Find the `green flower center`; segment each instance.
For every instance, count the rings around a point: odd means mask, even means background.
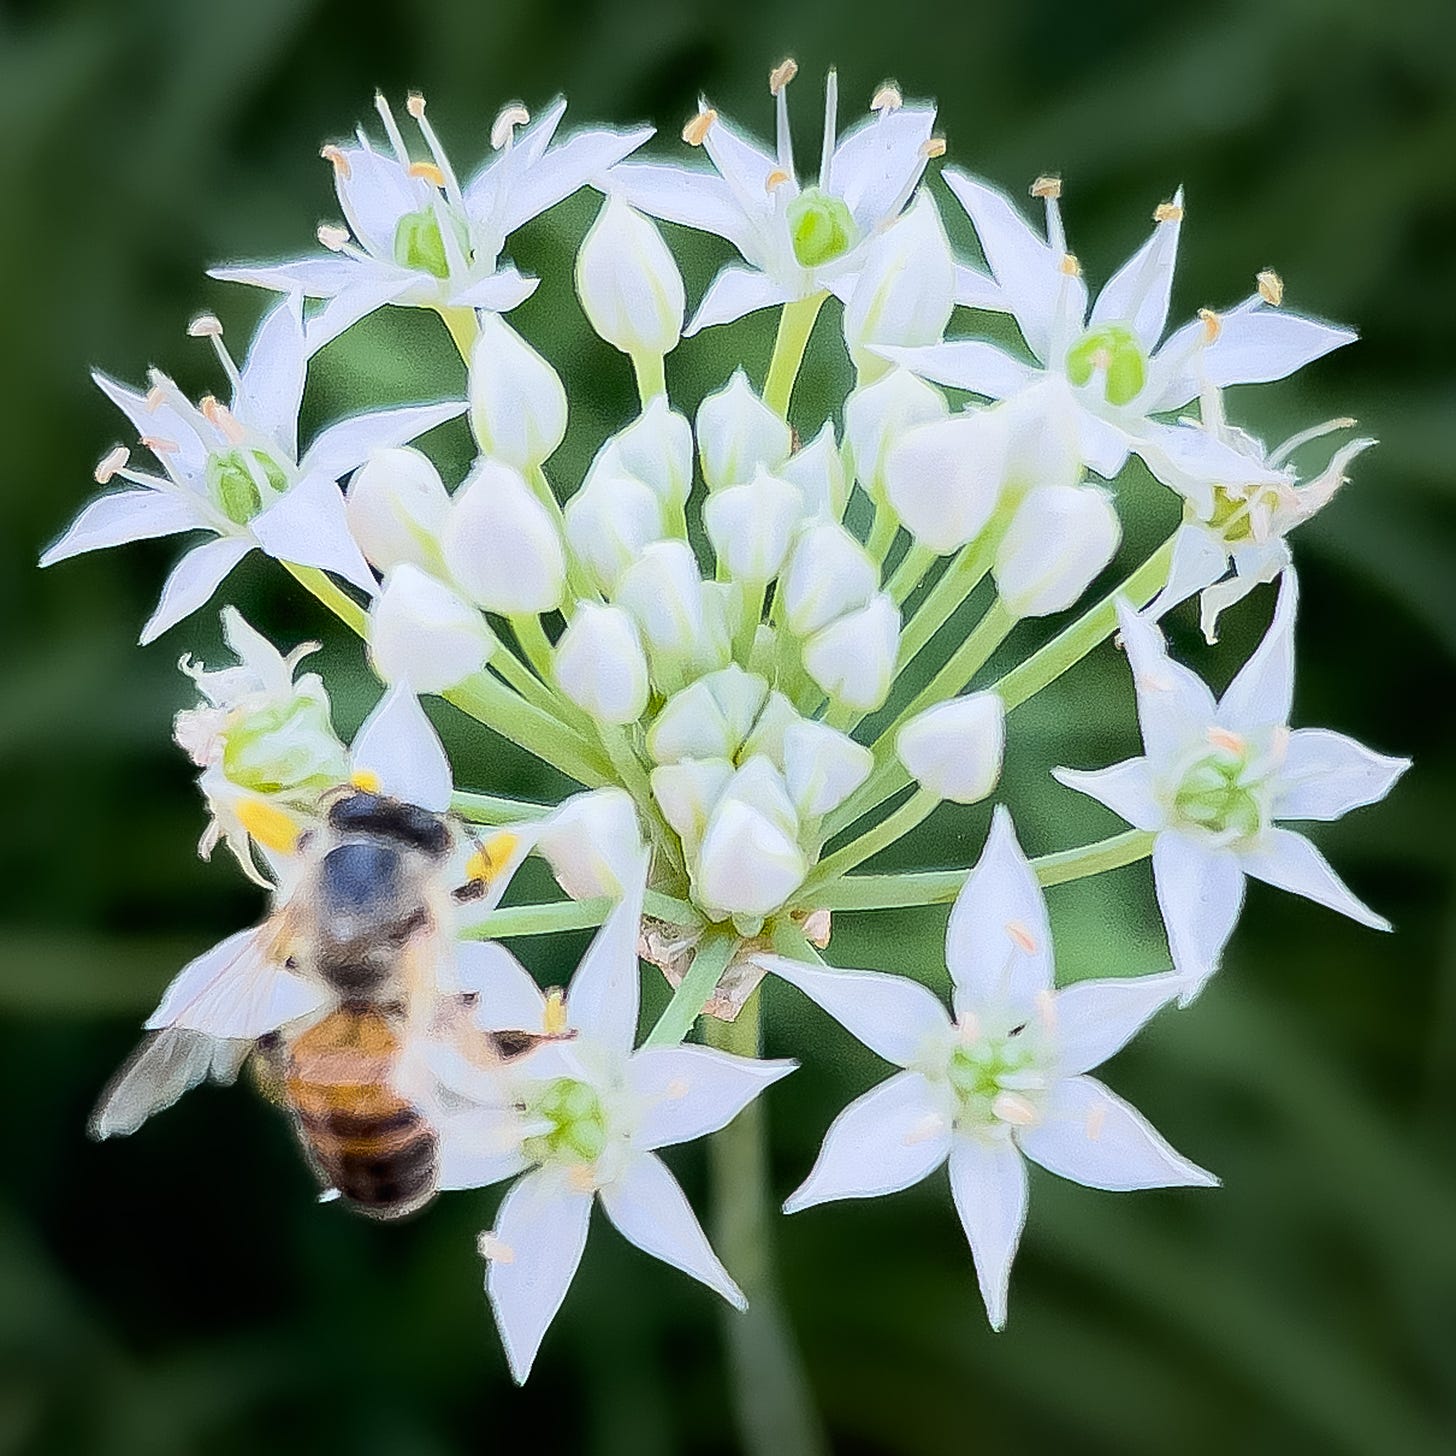
[[[313,797],[346,780],[349,772],[348,755],[334,733],[327,703],[305,694],[301,694],[246,714],[238,724],[228,727],[223,743],[222,766],[225,777],[236,786],[263,795],[291,794]]]
[[[957,1045],[950,1057],[946,1075],[959,1103],[956,1121],[960,1127],[989,1127],[1005,1120],[995,1105],[1005,1093],[1033,1103],[1045,1083],[1042,1074],[1043,1053],[1038,1028],[1028,1024],[1003,1037],[982,1039]]]
[[[394,259],[402,267],[424,271],[440,279],[448,278],[450,270],[449,259],[437,216],[433,208],[426,208],[402,216],[397,224],[393,244]],[[446,213],[461,257],[468,261],[470,253],[468,232],[463,222],[452,214]]]
[[[1111,324],[1090,330],[1070,350],[1065,361],[1068,379],[1078,387],[1087,385],[1099,370],[1104,377],[1105,399],[1114,406],[1127,405],[1142,392],[1147,379],[1147,358],[1133,332],[1124,325]]]
[[[1274,487],[1236,489],[1223,485],[1216,485],[1213,492],[1214,504],[1209,526],[1231,543],[1247,542],[1253,539],[1253,521],[1255,513],[1262,503],[1271,511],[1277,503],[1277,492]]]
[[[1199,761],[1185,775],[1175,794],[1174,807],[1176,815],[1185,822],[1219,835],[1233,834],[1243,839],[1257,834],[1264,825],[1264,809],[1258,783],[1247,782],[1248,761],[1246,754],[1216,753]]]
[[[206,478],[213,498],[231,521],[243,526],[258,513],[263,504],[260,480],[274,493],[282,494],[288,486],[288,475],[284,467],[265,452],[257,449],[240,448],[212,454],[207,461]]]
[[[802,266],[810,268],[819,266],[841,257],[855,245],[858,230],[848,206],[839,198],[814,187],[805,190],[789,203],[786,213],[794,256]]]
[[[550,1130],[527,1141],[526,1151],[535,1162],[555,1160],[594,1162],[606,1148],[607,1132],[605,1112],[597,1092],[588,1084],[569,1078],[560,1078],[550,1083],[530,1110],[551,1125]]]

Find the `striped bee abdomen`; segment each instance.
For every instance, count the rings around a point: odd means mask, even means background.
[[[434,1130],[416,1107],[392,1088],[391,1081],[400,1043],[384,1012],[370,1005],[345,1005],[299,1036],[288,1049],[285,1088],[301,1137],[324,1179],[358,1210],[380,1218],[398,1218],[420,1209],[433,1197],[437,1181],[438,1143]]]

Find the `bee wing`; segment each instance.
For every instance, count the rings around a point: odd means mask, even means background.
[[[100,1099],[87,1127],[92,1137],[99,1140],[134,1133],[151,1115],[168,1107],[209,1076],[223,1085],[234,1081],[253,1044],[249,1041],[220,1039],[192,1029],[176,1026],[151,1032],[114,1077]]]
[[[291,972],[279,959],[281,946],[287,943],[286,928],[276,916],[258,927],[233,935],[187,965],[170,984],[145,1028],[149,1030],[177,1027],[207,1033],[210,1037],[251,1041],[294,1020],[323,1008],[331,1000],[327,989]]]

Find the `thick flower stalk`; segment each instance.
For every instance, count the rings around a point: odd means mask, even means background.
[[[362,1059],[411,1134],[414,1201],[515,1178],[481,1243],[488,1291],[514,1377],[526,1378],[582,1258],[594,1202],[628,1239],[750,1312],[732,1338],[744,1428],[762,1451],[814,1450],[816,1426],[772,1284],[761,1093],[793,1066],[761,1059],[763,976],[792,983],[900,1070],[842,1113],[790,1208],[901,1189],[945,1165],[993,1326],[1001,1327],[1026,1200],[1026,1159],[1096,1189],[1213,1183],[1090,1074],[1166,1004],[1193,1001],[1231,938],[1250,874],[1382,927],[1290,821],[1328,820],[1385,796],[1407,765],[1326,730],[1293,729],[1294,531],[1326,504],[1370,439],[1353,437],[1310,474],[1292,462],[1329,425],[1300,430],[1271,452],[1226,417],[1225,386],[1276,382],[1355,336],[1284,308],[1284,283],[1266,270],[1246,301],[1168,331],[1170,284],[1186,216],[1182,192],[1156,209],[1152,237],[1098,290],[1066,245],[1058,179],[1034,181],[1046,226],[1033,229],[1001,191],[957,169],[933,178],[935,112],[881,86],[867,118],[841,137],[833,72],[817,169],[797,164],[786,96],[798,68],[787,60],[768,79],[778,124],[772,149],[752,143],[704,101],[682,132],[713,168],[629,157],[648,130],[590,130],[553,145],[564,102],[535,122],[513,104],[490,131],[495,157],[463,186],[415,96],[416,146],[379,102],[388,145],[326,146],[347,226],[320,232],[332,255],[216,273],[283,292],[239,367],[205,317],[232,393],[193,405],[161,374],[142,395],[98,375],[161,472],[136,471],[120,446],[96,474],[127,483],[89,505],[44,561],[166,533],[207,532],[170,578],[144,642],[189,616],[254,547],[275,559],[357,635],[384,692],[350,748],[334,732],[326,683],[224,609],[234,667],[186,667],[203,698],[175,719],[209,810],[201,850],[220,842],[274,895],[274,915],[186,967],[148,1023],[150,1038],[97,1113],[99,1134],[126,1132],[206,1076],[230,1081],[250,1053],[276,1067],[305,1145],[322,1124],[304,1098],[317,1048]],[[1055,775],[1119,813],[1128,830],[1027,860],[1001,803],[975,867],[879,874],[871,862],[939,809],[993,799],[1022,704],[1120,633],[1146,751],[1126,764]],[[501,316],[532,288],[502,258],[511,231],[585,183],[604,195],[569,278],[543,280],[555,307],[575,307],[631,368],[641,407],[605,434],[581,480],[557,465],[581,384]],[[467,373],[461,400],[352,414],[297,448],[298,407],[319,346],[384,305],[436,311]],[[1046,887],[1150,860],[1173,968],[1156,976],[1056,986]],[[834,916],[950,902],[951,1012],[919,984],[913,955],[886,972],[832,970]],[[1219,614],[1275,580],[1273,626],[1220,700],[1168,654],[1155,623],[1197,595],[1210,644]],[[505,737],[582,786],[555,805],[460,786],[421,701],[450,702],[486,751]],[[681,337],[770,306],[781,310],[772,360],[758,379],[719,328],[716,384],[699,400],[677,389],[672,357]],[[1167,540],[1145,560],[1125,562],[1119,483],[1133,456],[1169,487]],[[831,297],[855,384],[828,408],[790,410],[800,366]],[[502,941],[600,926],[566,993],[539,989]],[[659,1151],[705,1135],[719,1174],[715,1253]],[[719,236],[739,251],[689,313],[676,245],[653,218]],[[378,900],[364,862],[419,871],[422,899],[381,938],[360,929]],[[467,413],[476,457],[448,478],[425,447],[432,426]],[[356,1187],[311,1144],[328,1192],[400,1208],[405,1177]],[[513,871],[532,852],[548,861],[563,897],[525,904],[511,895]],[[953,251],[942,212],[967,212],[990,272]],[[642,961],[667,980],[667,1008],[639,1035]],[[1025,353],[970,333],[983,310],[1010,314]]]

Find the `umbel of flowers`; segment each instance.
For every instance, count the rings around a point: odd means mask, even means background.
[[[513,102],[490,127],[491,160],[463,184],[415,95],[404,127],[380,97],[383,137],[326,146],[343,220],[318,230],[323,251],[289,263],[216,270],[280,295],[239,357],[210,315],[190,327],[217,350],[220,391],[194,402],[156,370],[137,388],[96,376],[129,428],[95,473],[103,487],[43,561],[172,533],[189,537],[142,641],[185,623],[248,551],[261,549],[358,634],[385,694],[350,748],[334,734],[326,684],[224,609],[234,666],[188,669],[204,701],[176,718],[208,808],[202,853],[220,842],[286,906],[324,803],[348,782],[454,818],[478,893],[450,914],[431,997],[468,1005],[475,1028],[539,1033],[540,1048],[499,1066],[468,1061],[432,1021],[394,1067],[395,1087],[439,1132],[441,1189],[515,1180],[480,1248],[511,1371],[523,1380],[580,1260],[594,1200],[624,1236],[740,1305],[743,1246],[713,1253],[659,1150],[702,1135],[761,1137],[761,1116],[732,1119],[794,1064],[760,1059],[759,981],[772,973],[797,988],[897,1069],[840,1115],[789,1212],[834,1198],[889,1194],[946,1166],[991,1321],[999,1329],[1026,1202],[1025,1159],[1097,1189],[1214,1183],[1090,1074],[1168,1002],[1189,1003],[1220,963],[1250,875],[1382,928],[1292,822],[1332,819],[1384,797],[1406,766],[1327,729],[1292,728],[1296,591],[1289,535],[1329,500],[1370,440],[1353,436],[1322,457],[1318,441],[1352,421],[1302,427],[1271,451],[1227,419],[1224,387],[1278,381],[1355,337],[1286,306],[1284,283],[1266,270],[1243,300],[1169,322],[1171,288],[1186,208],[1181,191],[1155,207],[1147,241],[1101,287],[1090,287],[1064,232],[1059,179],[1036,178],[1026,207],[943,158],[933,110],[885,84],[846,131],[830,72],[821,147],[805,166],[788,124],[793,61],[770,75],[776,136],[766,147],[704,101],[683,129],[684,159],[642,159],[648,129],[558,132],[563,102],[534,119]],[[1145,749],[1125,764],[1057,771],[1132,826],[1111,838],[1028,861],[1002,804],[977,865],[927,873],[857,872],[942,804],[992,797],[1017,708],[1117,635]],[[184,970],[148,1024],[158,1038],[99,1114],[98,1132],[122,1132],[208,1074],[228,1081],[261,1037],[295,1037],[329,1009],[306,967],[272,965],[260,932],[241,932]],[[537,287],[505,261],[511,232],[583,185],[604,197],[575,261],[574,289],[591,326],[630,363],[641,397],[577,481],[554,470],[574,387],[503,315]],[[385,306],[434,310],[467,367],[462,398],[356,412],[298,443],[298,407],[316,350],[366,314]],[[1170,947],[1166,974],[1058,987],[1044,887],[1149,859]],[[436,695],[582,785],[556,807],[460,788],[419,700]],[[951,1009],[920,984],[914,959],[873,970],[832,969],[832,916],[950,902]],[[1166,649],[1156,621],[1196,596],[1210,644],[1223,608],[1277,579],[1273,625],[1220,700]],[[1169,539],[1128,573],[1104,581],[1122,543],[1117,481],[1134,457],[1169,489]],[[856,383],[824,418],[789,409],[810,334],[837,318]],[[501,943],[515,936],[601,925],[566,994],[543,993]],[[653,218],[724,239],[736,252],[689,315],[674,251]],[[722,381],[691,411],[673,399],[667,361],[683,335],[714,329]],[[447,480],[417,440],[466,413],[479,451],[465,478]],[[735,359],[733,319],[775,309],[777,342],[762,380]],[[514,869],[529,852],[545,856],[567,898],[503,905]],[[672,984],[665,1012],[638,1038],[641,960]],[[954,254],[941,209],[967,215],[981,256]],[[976,334],[987,312],[1009,315],[1021,339],[1013,351]],[[561,309],[572,279],[543,283]]]

